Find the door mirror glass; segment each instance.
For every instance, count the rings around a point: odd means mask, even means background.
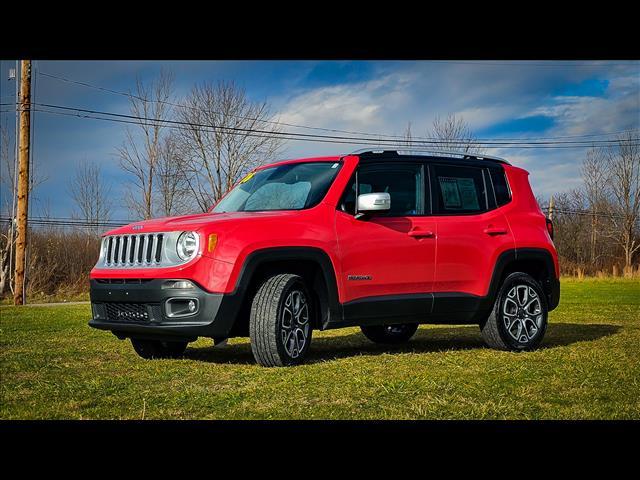
[[[357,208],[358,212],[363,212],[388,211],[391,207],[391,197],[389,193],[381,192],[373,193],[362,194],[358,196]]]

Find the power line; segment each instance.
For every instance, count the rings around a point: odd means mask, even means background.
[[[403,140],[405,139],[404,135],[398,135],[353,131],[310,126],[271,120],[261,120],[259,122],[322,131],[355,135],[364,135],[374,137],[378,137],[393,138]],[[47,77],[93,89],[130,98],[134,98],[144,102],[149,102],[149,100],[133,94],[67,78],[43,72],[37,74]],[[629,130],[615,132],[594,134],[572,135],[561,136],[539,137],[504,138],[482,139],[477,139],[478,141],[487,140],[534,140],[551,139],[574,138],[583,138],[615,135],[628,132]],[[157,100],[153,100],[155,102],[180,108],[185,108],[205,112],[202,108],[172,102]],[[412,138],[418,140],[440,140],[435,137],[413,136]],[[228,115],[238,118],[257,121],[256,118],[230,114]]]
[[[118,221],[88,221],[69,218],[37,217],[29,217],[29,225],[46,226],[50,225],[53,226],[59,225],[60,226],[93,227],[119,227],[134,222],[134,220]],[[0,218],[0,222],[10,222],[12,221],[11,217],[1,216]]]
[[[377,141],[372,140],[367,142],[355,141],[324,140],[315,138],[304,138],[292,137],[269,135],[246,133],[245,136],[264,138],[280,138],[284,140],[290,140],[305,141],[313,143],[327,143],[336,144],[359,145],[374,147],[401,148],[407,148],[406,143],[399,141],[395,142],[385,141]],[[563,145],[522,145],[518,144],[501,146],[483,145],[484,147],[489,148],[518,149],[553,149],[592,148],[595,146],[591,143],[585,144]],[[51,114],[64,115],[79,118],[84,118],[136,125],[141,124],[137,121],[99,117],[87,114],[77,114],[37,109],[34,110]],[[440,145],[465,144],[465,142],[430,142],[434,145]],[[188,130],[188,128],[175,125],[163,125],[167,128],[182,130]],[[204,127],[204,131],[215,131],[215,128],[221,127]],[[640,146],[640,144],[634,143],[628,143],[629,146]],[[151,122],[150,125],[162,124],[163,120],[155,123]],[[473,142],[468,142],[467,145],[473,145]],[[235,133],[237,136],[242,134]],[[233,132],[226,132],[233,134]]]
[[[599,212],[591,212],[583,210],[557,208],[555,205],[553,208],[553,213],[569,214],[576,215],[580,215],[593,217],[593,216],[613,218],[626,218],[622,215]],[[542,205],[539,207],[543,210],[548,210],[549,206],[547,205]]]
[[[336,143],[358,145],[380,146],[384,145],[406,147],[408,142],[400,140],[384,140],[367,137],[350,137],[330,135],[307,134],[292,132],[276,132],[265,130],[235,127],[198,124],[162,118],[158,119],[132,115],[51,104],[40,104],[34,105],[69,112],[77,112],[73,116],[113,121],[119,121],[123,123],[139,124],[143,121],[150,125],[163,125],[167,127],[175,126],[184,129],[203,128],[209,131],[221,131],[231,134],[269,138],[278,138],[290,140],[317,141],[327,143]],[[438,140],[436,141],[411,141],[410,145],[419,145],[423,144],[428,146],[437,145],[474,145],[497,148],[574,148],[591,147],[599,145],[608,145],[617,143],[621,140],[564,141],[527,142],[511,141],[506,142],[496,141],[489,141],[485,142],[470,140]],[[38,111],[57,114],[62,112],[38,109]],[[640,138],[630,138],[627,142],[640,140]],[[107,118],[94,116],[96,115],[108,116]]]
[[[454,60],[430,60],[431,63],[456,64],[478,65],[485,66],[525,66],[548,67],[577,67],[600,68],[605,68],[615,66],[636,66],[640,67],[640,62],[630,63],[600,63],[596,64],[592,63],[552,63],[556,61],[548,61],[548,63],[531,63],[527,61],[493,61],[477,60],[479,61],[465,60],[456,61]]]
[[[302,138],[259,134],[226,132],[232,134],[263,138],[280,138],[284,140],[288,140],[305,141],[313,143],[324,143],[369,146],[373,148],[410,148],[404,142],[376,141],[372,140],[367,142],[359,141],[324,140],[316,138]],[[501,146],[483,145],[484,147],[489,148],[518,149],[561,149],[584,148],[591,148],[595,146],[591,143],[586,144],[562,145],[507,145]],[[127,120],[112,118],[98,117],[94,115],[62,112],[38,109],[36,111],[52,114],[107,121],[136,125],[141,123],[134,120]],[[464,144],[464,142],[431,142],[435,145],[441,145]],[[163,125],[167,128],[182,130],[188,130],[188,127],[173,125]],[[221,129],[218,127],[204,127],[204,131],[215,131],[215,128]],[[627,143],[631,146],[640,146],[640,143]],[[154,125],[162,124],[162,121],[148,123]],[[473,145],[473,142],[468,142],[469,145]]]

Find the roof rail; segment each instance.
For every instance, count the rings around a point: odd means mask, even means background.
[[[460,157],[463,159],[473,159],[482,160],[484,159],[496,161],[510,165],[508,161],[500,157],[498,157],[481,153],[474,153],[450,151],[426,149],[422,149],[413,147],[409,147],[405,148],[399,148],[395,149],[383,148],[378,149],[374,148],[363,148],[350,153],[350,155],[373,154],[385,154],[408,155],[420,155],[440,157]]]

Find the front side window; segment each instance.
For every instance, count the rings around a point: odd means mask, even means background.
[[[320,202],[327,192],[341,166],[341,162],[308,162],[287,164],[256,171],[249,174],[213,208],[212,213],[250,211],[299,210],[313,207]]]
[[[462,214],[479,213],[487,211],[487,192],[483,173],[481,168],[461,166],[439,165],[432,165],[433,175],[432,187],[434,199],[434,214]]]
[[[388,164],[386,165],[365,165],[359,168],[355,177],[347,188],[341,204],[341,209],[347,213],[355,214],[356,201],[357,195],[385,192],[390,194],[391,202],[391,207],[389,211],[376,213],[376,216],[386,216],[391,217],[424,215],[423,203],[424,193],[422,170],[422,164]]]

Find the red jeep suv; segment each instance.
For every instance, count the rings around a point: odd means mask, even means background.
[[[90,276],[93,327],[111,331],[120,339],[130,338],[136,353],[145,358],[181,356],[188,343],[204,335],[218,343],[230,337],[249,336],[254,357],[263,366],[281,366],[301,363],[309,349],[313,331],[359,325],[366,337],[375,342],[394,344],[410,340],[420,324],[477,324],[487,345],[501,350],[526,350],[538,347],[546,331],[548,312],[559,304],[559,260],[552,240],[553,228],[540,209],[530,187],[526,171],[498,158],[480,155],[433,152],[369,151],[342,156],[301,159],[263,166],[249,173],[207,213],[138,222],[110,231],[103,237],[99,259]]]

